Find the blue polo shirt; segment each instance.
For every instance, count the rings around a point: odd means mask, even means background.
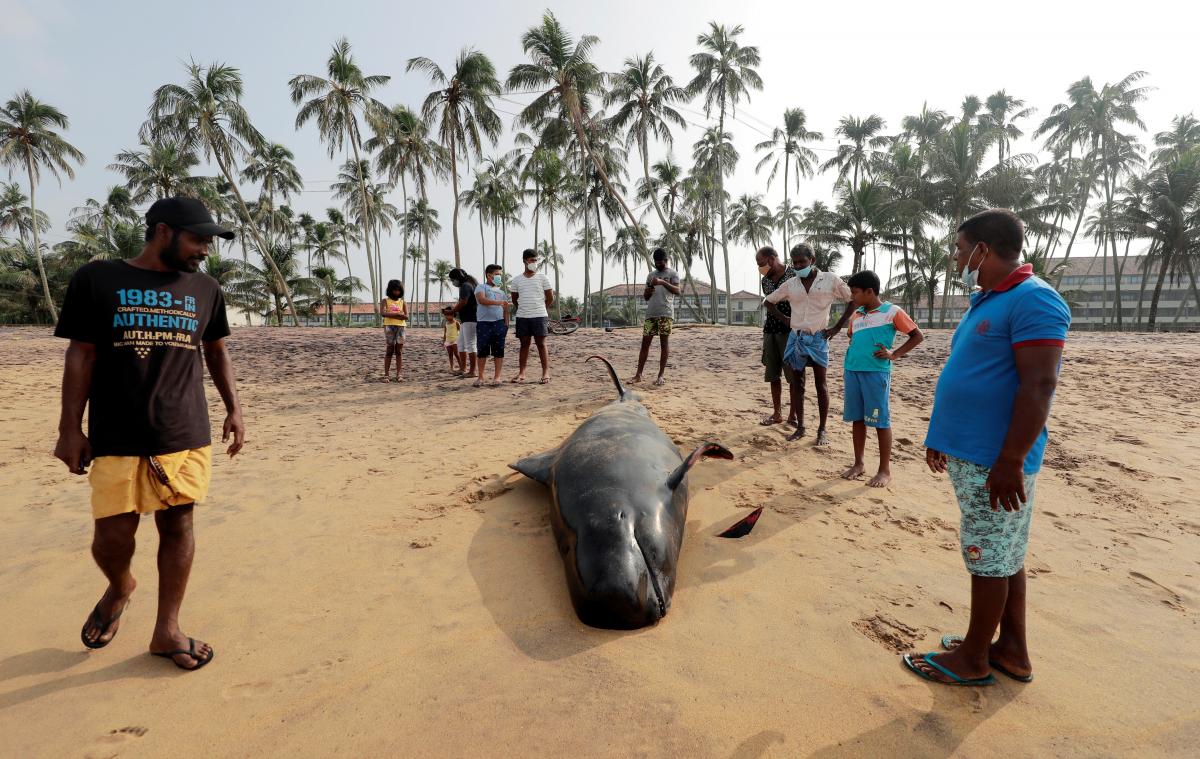
[[[1019,384],[1014,352],[1026,346],[1064,345],[1070,322],[1070,308],[1053,287],[1032,274],[1032,267],[1027,264],[1020,267],[994,289],[972,295],[969,308],[954,333],[949,357],[937,382],[933,409],[925,442],[927,447],[982,466],[991,467],[1000,453],[1009,428]],[[1044,427],[1026,457],[1023,468],[1026,474],[1034,474],[1040,470],[1048,432]]]

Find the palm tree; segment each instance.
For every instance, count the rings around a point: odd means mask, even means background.
[[[353,59],[350,43],[343,37],[336,42],[327,61],[327,77],[312,75],[297,75],[289,81],[293,103],[300,106],[295,122],[297,130],[310,120],[315,120],[322,140],[327,143],[330,158],[348,142],[354,167],[362,167],[361,151],[362,143],[357,114],[362,110],[370,118],[372,113],[385,107],[369,94],[391,80],[389,75],[365,75]],[[360,205],[367,214],[362,225],[364,246],[368,260],[374,270],[371,236],[372,222],[367,184],[369,174],[364,175],[360,170],[357,180],[361,196]],[[376,324],[380,323],[379,296],[376,279],[372,271],[371,284],[372,298]]]
[[[926,299],[929,317],[928,321],[932,322],[935,305],[935,298],[943,284],[942,278],[946,276],[950,266],[950,258],[949,249],[936,238],[919,237],[913,240],[912,249],[906,253],[903,271],[891,279],[888,285],[889,289],[900,292],[907,301],[917,304],[922,298]]]
[[[984,103],[985,113],[980,119],[982,128],[992,133],[998,147],[998,161],[1003,164],[1011,140],[1020,138],[1024,133],[1013,123],[1017,120],[1031,117],[1036,112],[1035,108],[1024,108],[1024,101],[1008,95],[1005,90],[1001,89],[987,98]]]
[[[440,259],[433,263],[433,270],[428,276],[428,281],[437,284],[439,289],[439,303],[443,301],[446,287],[450,285],[449,273],[454,267],[448,260]]]
[[[537,188],[537,198],[535,214],[547,213],[550,224],[550,249],[551,255],[546,257],[554,263],[555,283],[555,292],[560,292],[560,272],[558,264],[558,250],[556,240],[555,213],[568,210],[568,199],[571,187],[571,178],[562,159],[554,152],[544,149],[540,149],[534,153],[524,169]]]
[[[709,32],[698,35],[696,41],[702,50],[690,56],[690,63],[697,73],[687,87],[692,96],[703,94],[705,115],[710,118],[715,107],[719,112],[716,135],[724,135],[726,112],[736,117],[736,106],[743,97],[749,102],[751,89],[762,90],[763,84],[760,76],[753,67],[761,65],[761,58],[757,47],[741,45],[737,39],[745,31],[740,24],[731,28],[710,21]],[[723,201],[718,206],[721,222],[721,240],[726,276],[726,290],[730,291],[730,273],[726,226],[726,207]],[[724,174],[718,171],[715,176],[717,197],[724,198]],[[732,300],[727,298],[726,307],[726,322],[732,324]]]
[[[427,201],[423,198],[412,204],[409,209],[401,218],[401,222],[408,230],[409,236],[425,242],[420,248],[420,255],[424,262],[425,268],[425,277],[413,277],[418,282],[424,281],[425,285],[424,293],[425,313],[424,312],[426,326],[430,326],[430,316],[428,312],[428,292],[430,265],[430,248],[431,240],[441,231],[441,227],[437,220],[438,216],[437,210],[429,207]]]
[[[156,142],[165,137],[176,139],[185,152],[203,148],[205,157],[215,160],[237,202],[245,225],[243,229],[250,232],[262,252],[268,250],[269,245],[256,226],[234,178],[237,159],[265,143],[263,136],[253,125],[240,101],[243,90],[242,78],[237,69],[219,63],[204,67],[192,61],[187,65],[188,79],[185,85],[165,84],[155,91],[148,121],[143,128],[143,139],[148,137]],[[293,325],[300,326],[289,287],[283,273],[277,270],[275,258],[263,252],[263,257],[274,272],[292,315]]]
[[[252,151],[249,162],[243,169],[241,173],[243,179],[262,183],[262,191],[259,203],[260,214],[267,213],[271,240],[278,234],[276,220],[275,194],[279,194],[285,203],[289,200],[292,194],[302,192],[303,182],[294,162],[295,157],[291,150],[278,143],[265,143]]]
[[[123,175],[133,202],[140,203],[172,196],[196,196],[205,178],[191,176],[191,170],[199,164],[199,159],[193,150],[185,149],[180,143],[170,140],[148,142],[142,141],[140,150],[127,150],[117,153],[113,162],[107,168]]]
[[[938,211],[949,223],[949,229],[955,230],[970,214],[983,209],[982,199],[987,179],[981,170],[982,164],[989,147],[988,138],[966,122],[958,122],[946,132],[938,142],[930,158],[930,189],[937,202]],[[949,289],[954,278],[952,258],[947,261],[947,271],[943,281],[943,301],[938,324],[944,327],[949,298]],[[952,231],[946,243],[947,250],[953,242]]]
[[[626,148],[636,143],[642,162],[644,180],[650,184],[649,139],[651,135],[669,148],[673,143],[670,124],[686,130],[686,119],[671,105],[688,99],[687,89],[677,86],[661,64],[655,63],[653,51],[645,55],[626,59],[622,71],[610,77],[610,89],[605,97],[606,105],[619,107],[609,120],[613,128],[626,130]],[[678,251],[681,244],[661,206],[656,193],[650,193],[649,198],[668,238]]]
[[[261,267],[244,262],[240,265],[240,273],[236,280],[228,287],[235,297],[251,300],[256,294],[265,295],[275,316],[275,326],[282,326],[284,318],[284,304],[289,293],[298,299],[311,297],[319,292],[315,281],[302,273],[299,257],[295,248],[289,243],[280,241],[270,247],[259,251],[267,266]],[[298,324],[299,311],[289,305],[294,323]]]
[[[789,193],[792,163],[795,163],[795,184],[798,191],[800,176],[812,178],[814,165],[819,161],[816,153],[801,143],[824,139],[821,133],[807,130],[805,111],[799,108],[792,108],[784,111],[784,128],[774,128],[771,138],[756,145],[754,150],[766,153],[756,166],[756,174],[771,163],[771,169],[767,182],[768,191],[776,176],[782,161],[784,170],[784,207],[790,208]],[[786,254],[790,241],[788,215],[782,216],[783,250]]]
[[[11,230],[17,232],[23,243],[32,232],[34,214],[29,204],[29,200],[16,183],[2,184],[3,189],[0,193],[0,236]],[[36,216],[40,233],[49,230],[51,225],[48,216],[43,212],[38,211]]]
[[[70,162],[83,163],[84,154],[66,141],[56,130],[67,130],[69,122],[67,116],[53,106],[36,99],[27,89],[11,98],[0,111],[0,164],[8,167],[10,172],[17,169],[25,170],[29,183],[30,217],[38,218],[35,199],[36,186],[42,170],[46,170],[61,181],[60,172],[73,180],[74,170]],[[38,224],[30,224],[29,229],[36,258],[46,307],[53,321],[57,322],[57,308],[52,298],[41,249]]]
[[[770,211],[762,201],[762,196],[743,194],[729,208],[730,229],[729,234],[735,241],[740,240],[756,249],[769,240],[773,221]]]
[[[823,171],[833,168],[838,168],[838,182],[847,182],[847,176],[851,175],[850,187],[858,187],[860,174],[870,175],[872,166],[876,160],[877,150],[886,146],[889,139],[879,134],[887,126],[881,116],[873,114],[864,118],[848,116],[841,119],[834,133],[850,142],[839,144],[836,155],[821,167]]]
[[[588,97],[599,90],[603,77],[590,58],[592,50],[599,42],[597,37],[585,34],[576,43],[562,26],[552,12],[546,10],[541,25],[530,28],[522,37],[523,51],[531,57],[531,62],[516,65],[511,69],[506,86],[513,90],[546,89],[519,114],[518,123],[525,126],[540,125],[550,115],[555,114],[561,123],[572,127],[584,161],[590,160],[609,192],[620,205],[630,228],[636,231],[641,252],[649,266],[649,252],[644,238],[641,234],[642,226],[631,212],[622,195],[616,191],[599,157],[594,154],[584,130],[584,120],[589,110]]]
[[[478,161],[482,156],[482,136],[494,143],[501,133],[502,124],[492,107],[492,98],[501,93],[501,86],[492,63],[486,55],[471,48],[464,48],[456,59],[453,71],[449,77],[434,61],[424,57],[416,57],[409,60],[405,71],[419,70],[426,73],[437,88],[426,97],[422,109],[424,117],[430,124],[437,118],[439,138],[449,157],[454,203],[452,230],[456,267],[462,267],[458,230],[459,198],[457,161],[460,156],[469,162],[472,156]]]
[[[891,201],[888,190],[884,185],[862,179],[856,187],[843,186],[839,203],[832,212],[819,215],[811,212],[806,215],[803,229],[808,232],[810,241],[832,245],[848,245],[854,253],[852,268],[856,272],[861,270],[866,247],[886,238],[888,230],[893,226]]]
[[[345,261],[348,271],[347,275],[351,282],[361,288],[361,280],[353,276],[349,250],[349,245],[359,243],[360,235],[357,225],[348,221],[342,211],[336,208],[328,207],[326,211],[326,222],[331,238],[342,247],[341,259]],[[353,306],[355,302],[356,289],[352,289],[347,295],[347,310],[348,324],[352,320]]]
[[[374,112],[371,122],[375,135],[364,145],[368,150],[376,152],[376,166],[379,171],[385,172],[392,183],[399,181],[402,189],[403,212],[407,213],[410,206],[407,181],[410,177],[415,181],[419,197],[428,204],[427,186],[430,176],[440,176],[448,163],[444,149],[428,137],[428,125],[419,115],[401,104],[389,109]],[[407,253],[410,247],[408,225],[401,224],[403,235],[402,262],[409,260]]]

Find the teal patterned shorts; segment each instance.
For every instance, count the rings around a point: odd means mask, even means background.
[[[1008,577],[1018,572],[1024,565],[1034,500],[1035,475],[1026,474],[1024,484],[1027,501],[1018,511],[992,510],[989,501],[989,492],[985,485],[989,472],[989,468],[948,455],[948,474],[953,485],[961,512],[960,535],[961,549],[966,567],[972,575],[986,577]]]

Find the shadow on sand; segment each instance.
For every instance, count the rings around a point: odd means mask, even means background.
[[[0,694],[0,711],[59,692],[79,687],[132,678],[151,679],[174,676],[183,672],[163,661],[143,653],[122,659],[98,670],[65,675]],[[63,672],[86,661],[90,657],[104,655],[100,653],[44,648],[15,655],[0,661],[0,681],[16,678]]]

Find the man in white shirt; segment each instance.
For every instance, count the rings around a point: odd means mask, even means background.
[[[808,244],[800,243],[791,250],[793,261],[797,265],[796,275],[767,296],[765,301],[768,312],[776,319],[788,322],[792,331],[785,356],[794,368],[798,387],[797,430],[787,439],[795,441],[806,435],[803,412],[805,384],[805,367],[811,365],[818,396],[819,425],[815,446],[828,445],[826,429],[829,401],[826,377],[828,362],[828,340],[839,332],[853,311],[847,306],[837,324],[831,328],[827,327],[832,304],[836,301],[847,303],[851,300],[851,293],[847,284],[834,273],[818,271],[815,265],[815,254]],[[784,315],[774,306],[786,298],[791,308],[790,317]]]
[[[541,385],[550,382],[548,353],[545,343],[548,325],[548,309],[554,304],[554,294],[549,277],[537,271],[539,262],[537,252],[527,248],[523,253],[524,271],[510,280],[509,285],[511,298],[516,308],[516,334],[520,342],[519,361],[519,372],[510,382],[515,383],[524,383],[531,340],[536,342],[542,370]]]

